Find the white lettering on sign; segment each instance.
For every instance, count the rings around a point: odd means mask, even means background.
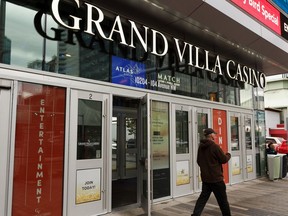
[[[218,129],[219,127],[218,133],[219,145],[222,145],[223,144],[222,129],[221,124],[222,126],[222,118],[218,117]]]
[[[42,181],[44,177],[43,167],[42,158],[44,154],[43,142],[45,125],[44,123],[45,105],[45,101],[46,100],[42,99],[40,101],[39,114],[36,116],[39,116],[39,120],[38,143],[38,148],[37,152],[38,158],[37,164],[36,181],[36,198],[38,205],[41,201],[42,195]]]
[[[280,19],[277,14],[273,14],[275,13],[271,12],[270,13],[271,9],[270,10],[265,7],[265,5],[261,5],[261,3],[260,1],[250,0],[243,0],[243,4],[246,4],[252,7],[255,11],[255,13],[260,13],[263,17],[265,20],[269,20],[270,21],[276,25],[279,26],[279,23]]]
[[[288,32],[288,26],[285,22],[284,24],[284,31],[287,32]]]
[[[69,14],[70,23],[69,21],[67,25],[60,15],[59,4],[61,0],[53,0],[51,5],[52,15],[55,21],[62,26],[69,30],[77,31],[81,31],[80,26],[85,26],[84,33],[92,35],[96,35],[96,34],[105,40],[114,41],[115,35],[118,36],[119,42],[121,45],[133,48],[136,48],[135,40],[140,41],[141,46],[145,51],[160,57],[164,56],[168,53],[169,47],[168,40],[164,34],[156,30],[143,25],[138,28],[135,22],[128,20],[130,24],[130,30],[124,32],[121,18],[118,14],[112,23],[112,27],[109,31],[104,33],[102,24],[105,23],[105,17],[103,11],[97,7],[86,2],[83,5],[86,11],[86,15],[80,18]],[[266,87],[266,78],[264,73],[255,70],[244,65],[241,65],[232,60],[228,60],[226,63],[226,71],[222,71],[224,67],[223,62],[220,61],[220,56],[215,54],[211,55],[209,51],[175,38],[173,38],[174,42],[174,49],[180,64],[187,60],[188,66],[192,66],[216,74],[223,76],[225,74],[231,79],[250,84],[250,85],[262,88]],[[249,4],[257,13],[261,13],[264,18],[278,25],[280,17],[268,11],[264,5],[261,5],[261,1],[247,0],[243,0],[243,4]],[[170,85],[167,83],[161,83],[160,88],[169,89],[177,87],[174,85]],[[79,0],[70,0],[76,2],[76,10],[81,8]],[[129,70],[119,67],[118,70],[121,71],[132,72]],[[149,40],[150,38],[151,50],[148,49]]]

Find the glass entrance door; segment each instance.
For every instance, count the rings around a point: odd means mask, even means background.
[[[173,142],[176,143],[172,146],[176,149],[172,150],[176,152],[176,165],[174,168],[174,173],[176,173],[173,180],[174,184],[173,183],[174,191],[174,196],[179,196],[188,194],[193,192],[193,174],[192,170],[193,165],[192,160],[192,129],[192,114],[191,116],[192,111],[191,107],[187,106],[177,105],[172,104],[172,114],[173,112],[172,120]]]
[[[235,183],[242,182],[243,180],[243,151],[242,138],[241,133],[242,135],[241,124],[241,118],[240,113],[229,112],[229,117],[228,124],[229,122],[228,142],[230,142],[231,154],[231,183]]]
[[[145,215],[150,216],[151,214],[151,204],[152,196],[153,192],[151,188],[151,175],[152,172],[151,167],[151,159],[150,161],[151,156],[150,127],[150,118],[149,118],[151,114],[150,110],[150,98],[148,93],[147,95],[142,98],[141,101],[140,109],[141,129],[140,128],[141,133],[140,146],[141,144],[140,151],[140,181],[141,201],[141,205],[144,210],[145,214]]]
[[[121,107],[113,106],[112,129],[112,187],[112,208],[120,207],[136,203],[138,202],[137,198],[138,184],[138,170],[137,172],[139,158],[138,155],[138,147],[139,143],[138,139],[139,129],[137,118],[137,107]]]
[[[11,82],[7,81],[5,85],[1,85],[3,82],[3,80],[0,80],[1,84],[0,85],[0,102],[1,106],[0,125],[0,138],[1,136],[0,143],[0,171],[1,175],[0,180],[1,184],[0,185],[0,215],[8,215],[7,211],[8,203],[7,197],[8,185],[8,170],[9,162],[8,164],[9,152],[9,137],[11,125],[10,126],[11,106]]]
[[[148,95],[147,95],[141,99],[126,98],[114,96],[113,99],[112,135],[112,208],[116,208],[134,204],[140,204],[148,216],[151,212],[150,191],[150,163],[149,130],[149,108],[149,102]]]
[[[107,195],[106,191],[108,186],[106,176],[107,165],[106,161],[107,149],[107,139],[105,131],[106,131],[108,118],[106,109],[109,97],[107,95],[99,94],[92,92],[71,90],[71,101],[69,141],[69,162],[68,185],[68,216],[91,215],[96,215],[104,213],[107,211]]]
[[[194,156],[195,160],[195,166],[196,174],[195,189],[196,191],[200,191],[202,186],[202,182],[200,174],[200,169],[196,162],[197,158],[197,153],[200,140],[204,138],[204,129],[210,127],[210,117],[210,111],[209,109],[201,108],[194,108],[196,109],[195,114],[196,114],[195,118],[197,119],[196,122],[196,128],[195,126],[196,131],[195,144],[195,152]]]
[[[255,151],[255,144],[253,136],[254,136],[252,128],[254,128],[252,125],[252,115],[244,114],[246,115],[242,115],[242,121],[244,124],[244,131],[242,136],[244,137],[241,139],[245,141],[241,143],[243,143],[244,144],[243,149],[243,167],[245,168],[244,175],[244,180],[248,180],[256,178],[256,170]],[[246,157],[246,161],[245,159]]]

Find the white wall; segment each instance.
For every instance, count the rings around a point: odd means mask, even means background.
[[[286,108],[288,105],[288,96],[287,98],[288,93],[288,89],[283,89],[284,88],[280,89],[267,91],[266,90],[264,94],[265,100],[265,108]]]
[[[269,128],[276,128],[278,123],[279,125],[280,123],[280,112],[271,111],[269,110],[265,110],[266,129],[266,136],[270,136],[269,132]]]

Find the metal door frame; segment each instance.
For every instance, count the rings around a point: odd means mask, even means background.
[[[243,152],[243,165],[242,165],[244,168],[243,173],[244,177],[244,181],[245,181],[257,178],[256,177],[256,167],[255,148],[255,137],[254,130],[251,129],[256,127],[254,127],[253,115],[247,114],[242,114],[241,116],[242,120],[240,121],[244,124],[242,126],[243,130],[242,134]],[[252,149],[247,149],[246,144],[246,134],[244,133],[249,130],[250,130],[251,136],[251,143]],[[251,121],[250,129],[249,126],[245,125],[246,121],[244,120],[248,117]]]
[[[113,117],[117,117],[115,116],[116,113],[120,115],[117,116],[118,120],[117,121],[117,125],[119,121],[121,125],[120,124],[120,128],[117,127],[117,136],[121,137],[121,140],[125,138],[126,138],[126,134],[123,133],[125,132],[124,130],[126,127],[126,121],[125,123],[126,117],[132,117],[136,119],[138,118],[137,113],[138,109],[131,109],[127,108],[127,109],[121,107],[119,110],[119,107],[113,107]],[[136,140],[138,142],[134,143],[136,144],[135,152],[137,155],[136,161],[138,166],[139,157],[138,154],[139,139],[138,137],[140,128],[139,130],[138,126],[139,127],[138,119],[137,121]],[[128,173],[122,169],[119,169],[117,172],[117,177],[118,179],[119,175],[121,176],[126,173],[125,177],[130,177],[128,176],[134,173]],[[117,163],[119,159],[119,161],[122,165],[126,163],[125,154],[123,158],[118,158],[117,156]],[[135,173],[136,171],[135,175],[138,176],[138,173],[136,169]],[[123,149],[126,147],[124,146],[119,147]],[[119,153],[117,153],[117,155],[118,157]],[[121,127],[121,126],[123,126],[125,127]],[[133,149],[132,152],[134,152]]]
[[[207,108],[195,107],[193,109],[194,118],[193,116],[195,126],[193,132],[194,130],[193,134],[195,134],[193,141],[193,148],[194,156],[193,154],[194,160],[194,177],[195,175],[194,185],[195,191],[198,192],[202,190],[202,183],[200,173],[200,168],[197,163],[197,158],[198,146],[202,137],[200,137],[200,135],[198,131],[198,113],[202,113],[207,114],[208,120],[208,127],[211,127],[212,123],[212,113],[211,115],[212,109]]]
[[[85,213],[87,215],[98,214],[102,214],[107,213],[108,206],[107,204],[107,200],[110,195],[108,190],[109,186],[107,179],[109,178],[107,171],[110,164],[108,161],[109,156],[108,151],[109,147],[108,147],[107,143],[111,143],[108,140],[108,126],[112,119],[109,113],[109,95],[104,94],[91,91],[77,90],[71,89],[70,100],[70,120],[69,127],[68,144],[69,142],[68,151],[69,159],[68,161],[69,165],[68,172],[67,211],[67,215],[77,215]],[[78,99],[83,99],[97,101],[102,101],[102,132],[101,137],[102,141],[101,158],[97,159],[77,160],[76,153],[77,155],[77,143]],[[81,204],[75,204],[77,183],[76,179],[77,175],[77,171],[83,170],[84,171],[93,170],[98,172],[99,168],[101,177],[100,178],[101,190],[100,188],[101,199],[98,201],[94,201]]]
[[[229,179],[231,184],[239,183],[244,181],[244,176],[243,161],[244,157],[243,152],[244,144],[242,143],[246,143],[243,140],[243,120],[241,116],[242,116],[240,112],[233,111],[229,111],[227,119],[228,131],[227,136],[228,134],[228,147],[230,150],[231,155],[230,164],[230,175]],[[231,140],[232,133],[231,132],[231,117],[237,117],[238,119],[238,138],[239,150],[233,150],[233,144]]]
[[[150,133],[150,129],[151,107],[150,94],[147,93],[143,98],[142,96],[140,107],[140,116],[142,124],[141,125],[140,130],[142,131],[140,139],[141,139],[141,151],[139,155],[141,158],[141,163],[142,165],[140,169],[141,169],[141,182],[142,182],[141,186],[142,190],[141,197],[141,206],[147,216],[151,216],[152,195],[153,193],[152,188],[152,181],[151,179],[153,175],[152,174],[153,170],[151,170],[152,165],[151,164],[151,148]],[[146,140],[146,146],[143,146],[147,148],[148,149],[143,149],[142,143],[144,145],[145,145],[144,140]],[[146,179],[146,188],[144,188],[144,182]],[[143,111],[146,109],[146,112]],[[145,128],[146,130],[146,135],[145,132]]]
[[[0,102],[1,106],[0,127],[0,135],[1,139],[0,148],[0,170],[1,174],[0,195],[0,215],[8,215],[9,207],[8,203],[9,203],[8,199],[9,195],[9,169],[10,171],[12,166],[11,157],[13,155],[10,155],[12,143],[11,142],[11,136],[12,126],[11,119],[12,113],[15,109],[12,108],[13,95],[13,91],[12,86],[13,82],[12,81],[0,79]]]
[[[192,112],[193,108],[191,106],[185,105],[172,104],[172,116],[171,120],[172,130],[172,135],[171,133],[172,138],[171,142],[173,158],[172,167],[174,175],[172,176],[173,188],[173,197],[181,196],[185,195],[190,194],[193,192],[194,186],[194,172],[193,172],[195,160],[193,160],[194,156],[192,141],[193,141],[193,126],[192,121],[193,123],[192,116],[193,118]],[[176,149],[176,112],[177,110],[184,111],[188,113],[188,147],[189,149],[188,153],[184,154],[177,154]],[[189,180],[189,184],[177,185],[177,162],[186,162],[188,161]]]

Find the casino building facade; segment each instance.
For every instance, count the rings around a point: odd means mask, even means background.
[[[265,175],[265,122],[263,90],[266,84],[266,76],[288,72],[287,17],[284,1],[196,0],[171,1],[155,0],[124,1],[120,0],[0,0],[0,100],[1,104],[0,127],[0,169],[1,173],[0,196],[0,214],[9,216],[28,215],[78,216],[103,215],[123,207],[141,206],[149,216],[154,203],[197,192],[201,190],[201,180],[196,158],[198,144],[203,135],[203,128],[212,127],[217,131],[217,142],[223,150],[231,152],[232,158],[224,168],[225,182],[230,185],[249,180]]]

